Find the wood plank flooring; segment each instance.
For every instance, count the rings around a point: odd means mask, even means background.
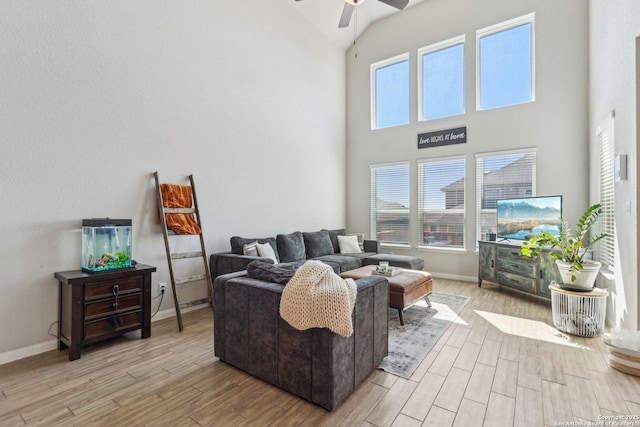
[[[317,426],[553,426],[562,421],[600,421],[599,417],[609,415],[640,415],[640,378],[624,374],[609,367],[606,361],[606,349],[600,338],[579,338],[563,334],[553,328],[549,303],[487,283],[480,289],[473,283],[439,279],[433,284],[436,292],[465,295],[471,298],[456,323],[449,328],[410,379],[406,380],[377,370],[338,408],[329,412],[248,375],[213,357],[212,314],[209,308],[185,314],[185,330],[180,334],[174,318],[153,322],[151,338],[142,341],[137,333],[84,349],[81,359],[69,363],[67,351],[53,351],[0,366],[0,426]]]

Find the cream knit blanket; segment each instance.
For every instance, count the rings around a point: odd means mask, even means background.
[[[325,327],[342,336],[348,337],[353,333],[352,314],[356,299],[357,289],[354,279],[344,279],[337,275],[330,266],[319,261],[312,260],[303,264],[284,288],[281,299],[280,308],[280,316],[296,329],[303,330],[316,327]]]

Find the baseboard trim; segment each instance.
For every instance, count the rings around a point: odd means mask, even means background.
[[[0,353],[0,365],[1,365],[32,356],[47,352],[47,351],[56,350],[58,346],[58,339],[51,339],[44,342]],[[177,316],[174,308],[164,310],[160,311],[152,318],[152,323],[161,320]],[[209,304],[201,304],[183,309],[181,313],[185,313],[209,306]]]
[[[21,359],[43,353],[49,351],[57,349],[58,341],[57,339],[52,339],[45,342],[32,345],[1,353],[0,354],[0,365],[8,363]]]
[[[462,281],[469,282],[473,282],[477,283],[479,277],[475,276],[465,276],[453,274],[430,272],[431,273],[433,278],[438,278],[445,279]]]

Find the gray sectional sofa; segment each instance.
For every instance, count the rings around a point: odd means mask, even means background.
[[[417,270],[423,270],[424,262],[421,258],[406,256],[380,253],[380,243],[375,240],[363,240],[363,253],[341,253],[337,237],[346,235],[345,229],[329,230],[324,229],[319,231],[309,232],[297,232],[286,234],[279,234],[275,237],[259,238],[247,238],[236,236],[230,238],[231,251],[210,254],[210,269],[213,278],[224,274],[246,270],[248,264],[257,260],[270,263],[276,263],[272,260],[264,257],[247,255],[243,254],[244,246],[253,242],[268,243],[272,248],[278,262],[298,266],[310,259],[320,260],[332,266],[337,273],[354,269],[366,265],[377,264],[381,261],[389,261],[390,265]]]
[[[381,362],[388,352],[388,282],[384,277],[372,276],[357,280],[357,296],[352,316],[354,333],[349,337],[343,337],[326,328],[314,328],[300,331],[292,327],[279,316],[279,306],[284,284],[276,283],[248,277],[247,271],[219,275],[214,282],[214,352],[221,360],[274,385],[329,410],[335,409]],[[271,267],[270,274],[274,273],[280,267]],[[290,272],[285,270],[284,277]]]
[[[280,317],[279,308],[282,291],[299,266],[310,259],[319,260],[333,267],[336,274],[368,264],[376,264],[381,260],[389,260],[390,264],[407,268],[422,269],[423,261],[418,258],[379,254],[379,242],[365,240],[363,253],[341,253],[337,235],[345,235],[345,230],[321,230],[317,232],[281,234],[273,238],[249,239],[236,236],[231,238],[231,252],[211,254],[210,267],[214,283],[214,354],[225,362],[294,394],[330,410],[344,400],[380,363],[387,354],[389,291],[387,279],[380,276],[370,276],[357,280],[357,296],[352,316],[354,333],[346,338],[336,334],[326,328],[314,328],[301,331],[292,327]],[[273,259],[243,253],[255,242],[271,245]]]

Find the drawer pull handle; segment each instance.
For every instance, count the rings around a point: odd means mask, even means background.
[[[112,291],[113,294],[115,298],[115,302],[113,303],[113,307],[116,311],[118,308],[118,300],[119,288],[119,284],[118,286],[117,284],[113,286]]]

